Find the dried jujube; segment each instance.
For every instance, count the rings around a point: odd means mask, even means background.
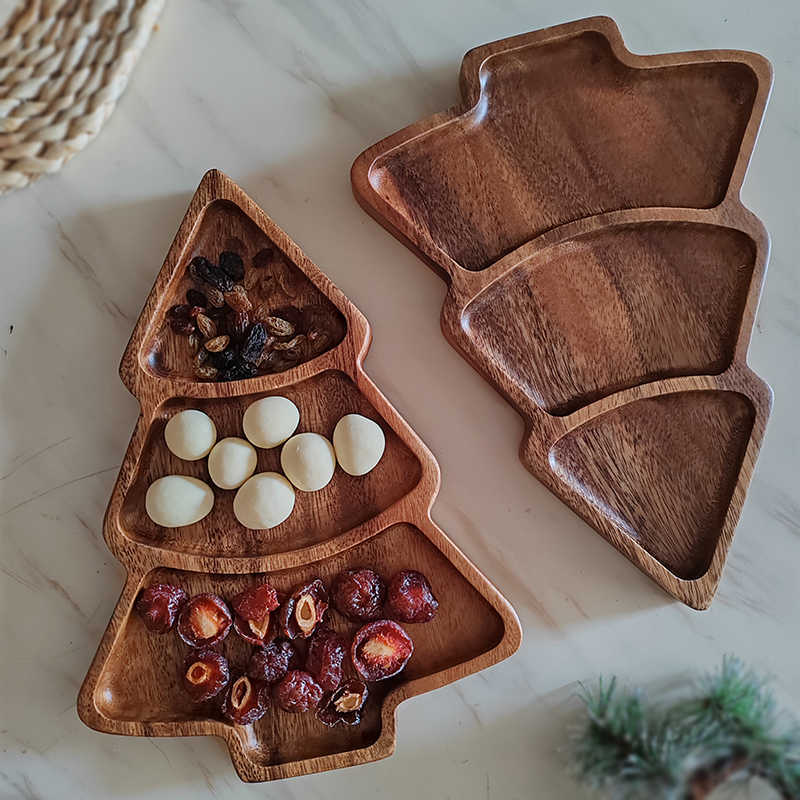
[[[151,633],[164,634],[172,630],[180,610],[189,597],[182,588],[168,584],[155,584],[142,590],[135,604],[135,609],[141,617],[145,626]]]
[[[229,683],[230,676],[228,662],[222,654],[210,649],[203,649],[190,652],[184,660],[183,683],[185,690],[194,702],[202,702],[218,695]]]
[[[333,727],[338,724],[355,725],[359,724],[361,719],[361,711],[368,695],[367,684],[360,680],[354,679],[348,681],[332,692],[326,692],[319,702],[316,716],[324,724],[329,727]]]
[[[403,628],[393,621],[384,619],[367,624],[355,633],[351,647],[351,656],[352,662],[358,673],[365,681],[378,681],[392,677],[402,671],[413,653],[414,646],[412,640]]]
[[[238,633],[247,641],[256,645],[262,645],[267,641],[271,628],[274,632],[275,626],[271,624],[271,612],[278,608],[279,604],[276,590],[268,582],[263,583],[246,589],[234,597],[231,601],[231,606],[235,614],[234,625]]]
[[[328,595],[323,582],[318,578],[306,584],[296,588],[291,595],[280,607],[278,614],[282,634],[288,639],[309,638],[318,624],[322,621],[328,606]]]
[[[309,641],[306,662],[306,669],[317,681],[324,691],[334,691],[341,682],[343,674],[343,664],[347,651],[347,641],[342,635],[324,626],[319,626]]]
[[[409,623],[424,623],[430,621],[436,613],[439,604],[426,577],[422,573],[412,570],[402,570],[394,575],[390,581],[388,588],[386,608],[388,616],[399,621]]]
[[[232,682],[229,689],[224,698],[221,709],[224,716],[236,724],[241,725],[251,724],[264,716],[269,707],[270,702],[268,686],[247,676],[243,675]]]
[[[366,568],[347,569],[335,578],[331,588],[331,601],[335,609],[344,616],[355,621],[369,621],[377,619],[383,616],[383,606],[386,596],[386,585],[382,578],[373,570]]]
[[[256,680],[260,680],[267,683],[274,683],[282,679],[288,671],[298,669],[301,665],[301,658],[295,646],[287,640],[280,640],[271,642],[265,647],[254,650],[248,663],[247,670],[247,675]]]
[[[182,608],[178,620],[177,629],[178,633],[185,643],[192,647],[207,647],[221,641],[228,635],[232,622],[231,614],[225,602],[217,595],[210,593],[201,593],[191,598]]]
[[[323,690],[308,672],[300,670],[290,670],[275,687],[275,698],[279,706],[285,711],[292,713],[302,713],[315,709],[323,695]]]

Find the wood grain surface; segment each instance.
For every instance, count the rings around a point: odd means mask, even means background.
[[[238,775],[245,781],[263,781],[354,765],[391,755],[395,740],[395,708],[404,699],[432,690],[503,660],[519,648],[520,624],[511,606],[431,519],[430,510],[439,488],[439,470],[433,456],[365,374],[361,365],[370,343],[368,321],[238,186],[214,169],[202,179],[137,323],[119,368],[122,379],[141,404],[141,412],[112,494],[103,526],[106,543],[128,572],[126,584],[80,691],[77,710],[84,723],[102,732],[149,736],[215,735],[225,740]],[[289,715],[274,707],[257,724],[241,727],[226,723],[212,704],[189,704],[179,684],[179,668],[186,650],[175,635],[150,635],[131,608],[140,588],[158,582],[177,583],[190,594],[211,590],[228,598],[265,575],[283,592],[314,576],[329,582],[342,568],[370,566],[388,578],[400,568],[418,569],[427,575],[441,604],[438,615],[428,624],[406,626],[415,643],[415,652],[403,674],[374,686],[361,725],[327,729],[311,715]],[[301,411],[300,431],[312,430],[330,437],[336,421],[345,413],[359,412],[375,420],[386,433],[386,449],[380,464],[368,475],[357,479],[337,469],[332,482],[319,493],[298,493],[294,512],[284,523],[268,531],[247,531],[232,516],[232,493],[215,489],[215,509],[199,523],[174,530],[155,526],[143,511],[143,496],[153,479],[172,472],[208,479],[206,462],[180,462],[165,446],[162,433],[167,419],[182,408],[202,408],[214,419],[220,436],[241,434],[241,417],[249,402],[274,393],[290,397]],[[346,332],[327,352],[286,372],[226,383],[197,382],[186,365],[185,343],[166,329],[165,314],[187,288],[186,267],[195,254],[215,256],[223,249],[239,250],[248,262],[267,245],[278,249],[290,266],[285,279],[258,289],[269,304],[327,303],[342,315]],[[241,670],[251,649],[233,632],[222,645],[234,669]],[[259,452],[259,471],[278,467],[278,449]],[[332,626],[348,632],[354,627],[333,612]]]
[[[449,282],[441,323],[445,336],[521,413],[527,425],[520,458],[533,474],[670,594],[698,610],[709,606],[717,587],[771,408],[771,389],[746,366],[746,355],[768,257],[769,241],[762,223],[741,205],[739,193],[771,87],[771,66],[759,55],[736,51],[710,51],[644,56],[629,53],[613,20],[597,16],[484,45],[465,54],[460,75],[461,103],[385,138],[359,155],[350,171],[354,193],[363,208]]]

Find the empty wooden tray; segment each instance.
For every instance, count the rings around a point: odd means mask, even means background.
[[[444,336],[520,411],[527,425],[520,458],[535,476],[669,593],[695,608],[707,608],[717,587],[771,407],[771,389],[746,366],[746,355],[768,255],[768,237],[762,225],[740,202],[740,189],[770,90],[772,69],[766,60],[752,53],[720,51],[644,56],[629,53],[613,20],[597,17],[526,34],[476,48],[465,55],[460,74],[461,104],[399,131],[361,153],[351,169],[354,194],[366,211],[416,252],[450,284],[441,319]]]
[[[390,756],[395,743],[395,708],[402,700],[441,686],[503,660],[517,650],[522,636],[512,607],[434,523],[429,512],[439,486],[439,470],[433,456],[364,373],[362,364],[371,336],[366,319],[279,228],[229,178],[213,170],[203,178],[144,307],[120,366],[121,379],[141,403],[141,414],[122,465],[105,518],[104,533],[107,545],[128,571],[126,584],[81,690],[77,708],[84,723],[102,732],[152,736],[215,735],[225,739],[237,772],[244,781],[263,781],[352,765]],[[180,666],[186,650],[175,635],[150,635],[132,607],[140,587],[159,582],[176,583],[192,594],[209,590],[229,598],[265,573],[280,592],[318,575],[327,582],[341,570],[356,566],[371,566],[388,577],[400,568],[418,569],[428,576],[440,601],[440,611],[429,624],[407,626],[415,644],[414,656],[399,677],[374,684],[360,726],[326,728],[310,714],[291,715],[274,707],[257,723],[244,727],[228,724],[210,704],[192,705],[180,685]],[[232,514],[232,492],[217,491],[213,512],[194,525],[169,530],[155,525],[143,511],[144,493],[153,479],[171,473],[194,475],[210,483],[205,462],[182,462],[167,450],[162,432],[168,417],[188,407],[204,409],[215,421],[219,436],[241,435],[242,412],[253,400],[273,394],[290,397],[301,411],[300,431],[310,430],[330,437],[336,421],[345,413],[358,412],[376,421],[384,430],[387,448],[379,465],[365,477],[351,477],[338,468],[332,482],[318,493],[298,492],[293,514],[280,526],[264,531],[245,530]],[[191,286],[185,269],[195,254],[216,257],[224,248],[239,251],[248,266],[267,247],[277,248],[288,266],[281,280],[262,283],[250,293],[273,308],[290,303],[325,305],[342,316],[344,336],[322,355],[282,373],[223,383],[200,382],[190,372],[187,340],[170,333],[165,314]],[[251,648],[232,633],[222,644],[234,670],[243,670]],[[257,471],[278,469],[278,449],[259,450]],[[354,627],[334,613],[331,625],[347,632]]]

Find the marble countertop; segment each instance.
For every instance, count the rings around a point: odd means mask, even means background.
[[[756,50],[772,60],[777,78],[743,194],[744,203],[763,219],[773,239],[772,257],[750,351],[750,364],[776,391],[774,411],[718,595],[710,612],[697,613],[672,601],[530,476],[515,457],[523,429],[520,418],[445,341],[438,328],[445,284],[361,211],[351,196],[348,172],[353,157],[378,138],[456,101],[460,56],[476,44],[599,12],[598,5],[580,0],[533,4],[519,0],[277,1],[170,0],[126,93],[99,138],[57,175],[0,199],[2,404],[0,610],[2,617],[0,798],[276,797],[583,798],[568,776],[562,748],[577,681],[612,672],[648,686],[673,685],[735,652],[774,678],[779,696],[800,713],[798,610],[800,606],[800,438],[797,422],[800,280],[796,262],[800,244],[800,5],[793,1],[675,0],[669,4],[608,0],[601,10],[616,19],[632,51],[651,52],[721,47]],[[198,181],[209,166],[227,171],[369,317],[375,335],[366,370],[439,458],[443,483],[433,517],[514,604],[526,634],[519,654],[487,671],[399,706],[397,754],[375,764],[256,787],[239,783],[222,742],[212,738],[142,739],[101,735],[83,726],[76,715],[75,698],[123,583],[123,572],[102,541],[103,511],[136,418],[138,406],[119,381],[116,368],[137,315]],[[0,0],[3,16],[13,3]]]

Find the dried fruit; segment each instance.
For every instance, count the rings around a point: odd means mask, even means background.
[[[259,251],[253,258],[252,265],[257,269],[262,269],[268,266],[274,258],[274,252],[273,248],[269,247]]]
[[[191,305],[175,305],[170,308],[167,315],[170,319],[187,319],[190,317]]]
[[[251,363],[258,363],[264,348],[267,338],[267,330],[263,323],[254,323],[249,330],[241,351],[241,358],[245,361]]]
[[[205,312],[205,307],[199,306],[192,306],[189,313],[189,317],[196,320],[197,316]]]
[[[221,709],[224,716],[234,723],[240,725],[246,725],[251,724],[264,716],[269,707],[269,694],[267,685],[243,675],[232,683],[223,701]]]
[[[267,315],[263,320],[264,325],[269,333],[278,337],[290,337],[294,335],[295,331],[295,325],[287,320],[277,316],[271,316]]]
[[[298,334],[287,342],[276,342],[273,346],[274,349],[278,351],[299,350],[303,347],[306,341],[306,336],[303,334]]]
[[[192,355],[195,355],[199,350],[202,344],[202,340],[200,336],[195,332],[189,335],[188,340],[190,348]]]
[[[155,584],[142,590],[135,604],[135,609],[141,617],[146,628],[153,633],[164,634],[170,631],[174,625],[181,608],[189,597],[182,588],[168,584]]]
[[[208,364],[201,365],[203,366],[195,367],[193,371],[196,377],[203,380],[216,380],[219,373],[218,369]]]
[[[205,342],[205,349],[212,353],[217,353],[226,349],[230,342],[230,337],[227,335],[220,335],[222,336],[217,336]]]
[[[347,651],[347,643],[345,638],[340,634],[324,626],[318,626],[310,640],[306,660],[306,669],[316,680],[325,691],[334,691],[341,682],[343,674],[343,664]]]
[[[291,596],[280,606],[278,616],[283,635],[288,639],[307,638],[312,634],[316,626],[322,621],[328,606],[328,595],[323,583],[320,579],[315,579],[309,583],[295,589]]]
[[[187,291],[186,296],[187,303],[191,306],[201,307],[205,308],[208,304],[207,296],[196,289],[192,288]]]
[[[213,366],[220,370],[224,370],[230,366],[235,360],[237,355],[235,350],[231,348],[228,348],[223,351],[211,354],[211,362]]]
[[[341,723],[348,725],[356,725],[360,723],[361,717],[361,712],[368,695],[367,685],[362,681],[354,679],[347,682],[334,691],[326,693],[321,699],[318,705],[317,718],[329,728]]]
[[[211,339],[217,336],[217,324],[205,314],[201,313],[197,315],[195,322],[200,333],[207,339]]]
[[[271,315],[282,319],[292,324],[297,331],[305,330],[303,327],[303,313],[297,306],[291,305],[287,305],[271,309]]]
[[[276,590],[269,583],[265,582],[256,586],[246,589],[234,597],[231,601],[231,606],[235,613],[235,628],[247,641],[261,646],[267,637],[270,627],[271,612],[278,608],[279,604]]]
[[[421,573],[413,570],[402,570],[393,576],[389,584],[387,598],[387,614],[394,619],[408,623],[424,623],[430,621],[436,613],[439,604],[433,593],[427,578]]]
[[[186,691],[194,702],[202,702],[216,696],[228,685],[230,677],[228,662],[222,654],[210,649],[204,649],[197,651],[192,651],[186,657],[184,663],[183,684]]]
[[[370,621],[380,618],[383,614],[383,606],[386,596],[386,585],[382,578],[373,570],[366,568],[355,568],[340,573],[335,579],[331,588],[331,602],[338,612],[351,620],[360,621]]]
[[[202,256],[197,256],[191,262],[189,268],[190,275],[196,280],[206,283],[215,288],[223,292],[230,291],[234,285],[234,281],[221,269],[213,264]]]
[[[228,332],[233,340],[239,340],[243,339],[250,325],[250,318],[245,310],[240,312],[233,312],[227,316]]]
[[[192,647],[204,647],[213,645],[222,640],[228,635],[232,622],[231,614],[222,598],[212,593],[201,593],[191,598],[182,608],[178,620],[177,629],[178,633],[185,643]]]
[[[172,330],[179,334],[188,335],[195,331],[195,323],[190,319],[178,318],[170,319],[170,326]]]
[[[248,664],[247,673],[251,678],[269,683],[274,683],[282,679],[288,671],[298,669],[301,665],[301,658],[296,648],[291,642],[284,640],[270,642],[266,647],[256,649],[253,653]]]
[[[211,287],[206,290],[206,294],[208,299],[208,305],[214,308],[223,308],[225,305],[224,293],[215,287]]]
[[[255,365],[237,360],[220,373],[220,381],[227,381],[243,379],[254,377],[257,373],[257,369]]]
[[[391,620],[382,619],[368,624],[359,629],[354,636],[351,648],[351,659],[359,675],[366,681],[378,681],[392,677],[402,671],[413,653],[413,642],[404,629]]]
[[[194,367],[196,368],[201,367],[205,363],[209,356],[209,353],[204,349],[199,349],[195,355],[192,361]]]
[[[221,268],[229,277],[235,281],[241,280],[244,275],[244,264],[242,258],[238,253],[230,251],[223,251],[219,257],[219,264]]]
[[[277,685],[275,691],[275,697],[278,704],[283,710],[292,713],[302,713],[314,709],[322,698],[323,690],[309,673],[301,670],[290,670]]]
[[[253,307],[251,302],[244,287],[236,284],[231,291],[223,293],[225,300],[229,307],[236,311],[250,311]]]

